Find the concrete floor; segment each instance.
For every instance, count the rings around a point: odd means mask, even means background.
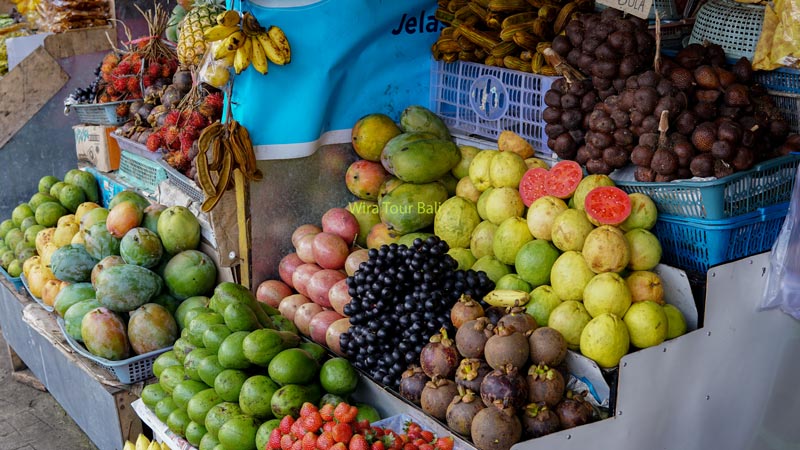
[[[0,329],[0,403],[0,450],[97,450],[93,444],[50,394],[17,382],[12,379],[10,362],[5,351],[6,342]]]

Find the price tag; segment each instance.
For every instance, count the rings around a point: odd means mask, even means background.
[[[653,5],[653,0],[595,0],[600,4],[616,9],[643,19],[647,19],[650,13],[650,11]]]

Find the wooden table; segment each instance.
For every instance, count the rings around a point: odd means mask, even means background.
[[[139,396],[144,383],[121,385],[113,374],[91,361],[75,353],[63,337],[57,324],[54,313],[47,312],[25,293],[20,293],[6,279],[0,279],[0,322],[8,347],[7,351],[17,378],[30,383],[31,373],[40,383],[61,405],[100,450],[122,449],[125,439],[134,440],[142,430],[142,422],[130,406]]]

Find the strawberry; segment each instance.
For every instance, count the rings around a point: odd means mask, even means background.
[[[414,439],[413,438],[412,443],[418,447],[422,445],[427,443],[427,441],[426,441],[420,437],[418,437]]]
[[[327,431],[323,431],[317,439],[316,445],[319,450],[330,450],[334,445],[336,443],[333,437],[331,432]]]
[[[303,423],[303,428],[307,431],[316,432],[322,427],[323,421],[321,416],[319,412],[313,411],[306,416],[300,419]]]
[[[418,445],[418,449],[421,450],[434,450],[434,446],[432,444],[428,443],[424,443],[420,445]]]
[[[370,450],[370,446],[363,435],[354,434],[349,442],[348,449],[351,450]]]
[[[418,450],[417,446],[411,443],[407,443],[403,445],[402,449],[405,450]]]
[[[336,424],[334,421],[327,421],[329,422],[325,422],[322,427],[323,431],[325,431],[332,432],[333,428]]]
[[[280,441],[280,446],[281,450],[289,450],[291,449],[294,442],[291,435],[287,434],[285,434],[281,436]]]
[[[421,434],[421,438],[425,440],[425,442],[426,442],[430,443],[434,441],[435,437],[433,433],[431,431],[427,430],[422,430],[420,434]]]
[[[361,433],[367,430],[370,430],[370,425],[369,420],[365,419],[355,423],[354,428],[356,433]]]
[[[446,437],[440,437],[435,441],[434,446],[436,450],[453,450],[454,444],[454,440],[452,436]]]
[[[304,435],[306,431],[303,427],[302,421],[299,419],[292,424],[290,433],[294,438],[299,439]]]
[[[303,435],[301,442],[302,442],[302,450],[316,450],[317,435],[310,431]]]
[[[270,434],[267,447],[267,450],[281,450],[281,438],[282,438],[279,428],[275,428]]]
[[[370,450],[385,450],[385,444],[381,441],[380,440],[373,442],[371,445]]]
[[[353,423],[357,415],[358,411],[357,407],[349,405],[343,402],[343,403],[338,404],[334,410],[334,417],[338,422],[343,423]]]
[[[347,450],[347,447],[345,443],[339,442],[335,444],[328,450]]]
[[[337,423],[333,428],[332,433],[333,437],[336,442],[348,443],[353,435],[353,431],[351,426],[346,423]]]
[[[300,440],[298,439],[292,443],[292,446],[290,450],[301,450],[303,449],[303,445],[302,440]]]
[[[335,406],[331,404],[327,403],[326,404],[322,406],[319,410],[321,417],[324,421],[329,421],[333,420],[334,416],[333,415]]]
[[[288,415],[282,418],[278,427],[283,435],[289,434],[291,430],[291,426],[293,425],[294,421],[293,417]]]

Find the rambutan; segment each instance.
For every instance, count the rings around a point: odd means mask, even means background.
[[[143,84],[145,88],[149,87],[154,84],[154,83],[157,78],[149,74],[142,76],[142,84]]]
[[[116,75],[126,75],[130,73],[131,73],[132,63],[128,60],[124,60],[119,63],[119,64],[114,71],[115,76]]]
[[[168,60],[166,64],[162,64],[162,69],[161,76],[167,78],[171,79],[178,67],[177,62],[173,60]]]
[[[188,124],[191,112],[190,110],[186,109],[185,109],[180,112],[180,124],[183,125]]]
[[[101,66],[101,70],[100,68],[101,73],[111,73],[116,66],[117,68],[116,64],[107,63],[103,63]]]
[[[126,78],[115,78],[111,84],[114,90],[118,93],[128,91],[128,87],[127,80]]]
[[[101,78],[107,83],[111,83],[114,77],[111,72],[104,72],[102,73],[101,74]]]
[[[162,144],[162,139],[159,133],[153,133],[147,138],[146,145],[147,149],[152,152],[156,152],[160,148]]]
[[[106,86],[105,91],[107,93],[110,95],[114,95],[118,93],[117,89],[112,85],[114,84],[108,84],[110,85]]]
[[[180,118],[180,111],[178,110],[172,110],[167,113],[167,115],[164,120],[165,125],[177,125]]]
[[[99,104],[100,103],[107,103],[111,101],[113,101],[112,100],[111,96],[107,93],[102,93],[98,99]]]
[[[162,65],[156,62],[151,62],[147,68],[147,74],[155,78],[159,77],[161,73],[162,69]]]
[[[180,129],[175,125],[166,125],[162,127],[163,133],[163,140],[164,144],[169,145],[172,149],[173,143],[174,143],[179,141]]]
[[[188,134],[182,132],[179,139],[180,141],[180,149],[182,153],[187,157],[191,149],[192,145],[196,139]]]
[[[129,77],[126,79],[127,85],[127,91],[131,93],[132,94],[136,91],[140,91],[140,80],[136,77]]]
[[[197,129],[202,129],[208,125],[208,120],[200,112],[196,111],[192,111],[190,114],[188,124],[193,127]]]
[[[210,94],[204,99],[204,103],[206,103],[213,108],[218,111],[222,110],[224,98],[222,93],[218,92]]]
[[[114,52],[110,52],[105,56],[104,57],[102,61],[103,65],[109,64],[107,65],[115,66],[119,63],[120,59],[118,55]]]
[[[118,117],[127,117],[130,111],[130,104],[128,103],[121,103],[117,105],[116,109],[116,113]]]

